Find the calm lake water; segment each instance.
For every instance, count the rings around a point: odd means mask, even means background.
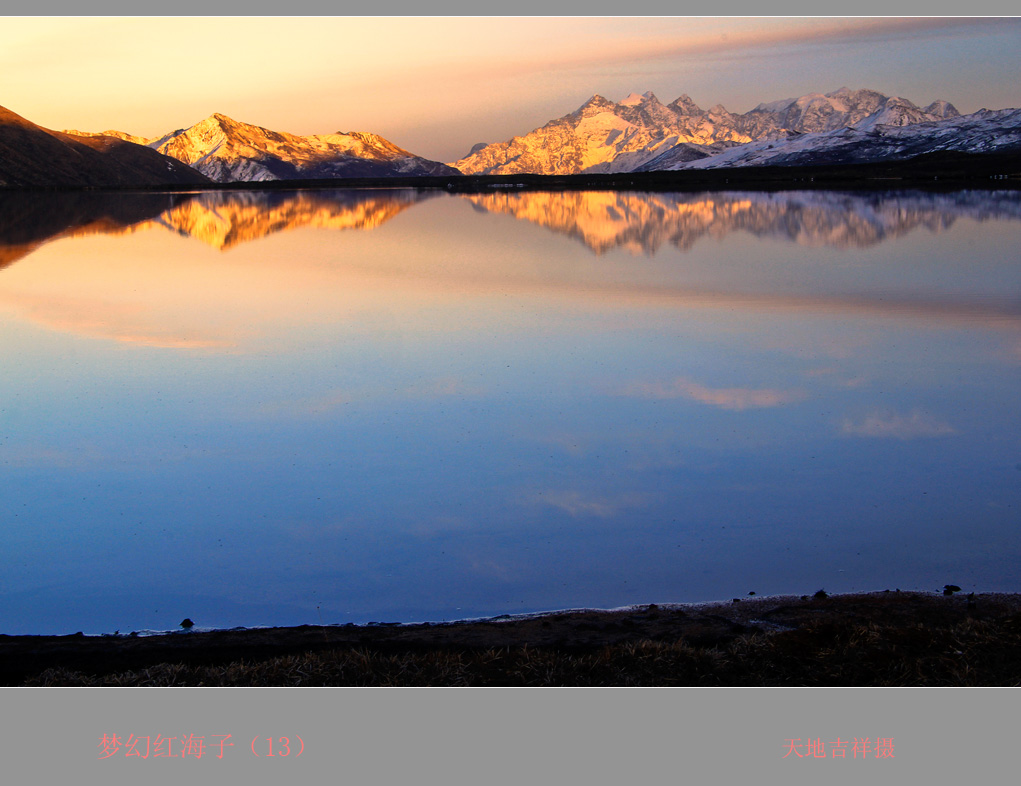
[[[478,196],[407,190],[38,196],[0,198],[0,554],[0,633],[60,633],[174,629],[187,616],[202,627],[439,620],[566,608],[697,601],[767,594],[917,589],[1021,591],[1021,196],[1018,192],[902,193],[531,193],[506,189]]]

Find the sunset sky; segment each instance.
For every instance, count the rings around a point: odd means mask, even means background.
[[[720,102],[733,112],[746,112],[761,102],[841,88],[870,88],[925,104],[942,97],[963,112],[1021,106],[1021,19],[909,18],[370,18],[120,17],[49,18],[7,17],[0,28],[0,104],[47,129],[114,130],[154,137],[191,125],[216,112],[271,129],[301,134],[370,130],[419,155],[444,162],[461,158],[474,143],[503,141],[571,112],[595,92],[613,100],[651,90],[666,104],[685,92],[704,109]]]

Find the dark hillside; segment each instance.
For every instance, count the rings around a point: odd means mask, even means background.
[[[43,128],[0,106],[0,187],[28,188],[146,187],[208,184],[207,178],[184,164],[146,147],[110,137],[79,137]]]

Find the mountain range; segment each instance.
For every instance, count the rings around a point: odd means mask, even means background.
[[[718,105],[704,111],[685,94],[664,106],[653,93],[633,94],[618,103],[596,95],[573,112],[509,141],[475,145],[463,159],[447,164],[420,157],[373,133],[353,132],[302,136],[268,129],[215,114],[190,127],[150,139],[115,130],[100,132],[46,130],[0,107],[0,187],[44,187],[147,186],[241,182],[435,176],[536,174],[543,175],[602,174],[755,166],[826,165],[897,161],[940,151],[964,153],[1021,151],[1021,109],[1007,109],[962,115],[949,101],[937,100],[924,107],[871,90],[852,90],[845,87],[827,94],[818,93],[761,104],[740,115]]]
[[[1021,108],[994,111],[982,110],[973,114],[936,121],[925,121],[900,125],[872,123],[809,134],[794,134],[781,141],[755,141],[695,160],[683,154],[675,156],[673,150],[668,150],[643,163],[634,171],[664,171],[684,169],[711,169],[752,166],[783,166],[856,164],[909,159],[926,154],[941,152],[974,153],[1020,151],[1021,147]]]
[[[851,90],[845,87],[833,92],[760,104],[745,114],[733,114],[720,104],[703,111],[686,94],[665,106],[651,91],[639,96],[632,94],[617,104],[596,94],[573,112],[527,134],[501,143],[475,146],[467,156],[452,164],[464,174],[505,174],[538,173],[552,175],[644,171],[675,168],[757,142],[767,142],[775,148],[806,135],[828,134],[852,127],[865,133],[881,128],[943,122],[961,117],[954,105],[940,99],[922,109],[904,98],[886,96],[873,90]]]
[[[216,182],[258,181],[403,176],[459,175],[458,171],[446,165],[414,155],[376,134],[355,132],[306,136],[274,131],[234,120],[222,114],[217,113],[188,128],[177,130],[155,139],[147,139],[116,131],[106,131],[101,134],[73,131],[67,133],[88,137],[109,136],[147,146],[187,164]]]

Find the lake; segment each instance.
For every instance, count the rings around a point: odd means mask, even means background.
[[[178,194],[8,194],[0,196],[0,554],[0,634],[172,630],[187,616],[200,628],[458,619],[556,609],[714,600],[760,595],[961,587],[966,591],[1021,591],[1021,195],[1016,191],[839,193],[823,191],[685,193],[492,191],[482,194],[383,189],[352,191],[248,191]]]

